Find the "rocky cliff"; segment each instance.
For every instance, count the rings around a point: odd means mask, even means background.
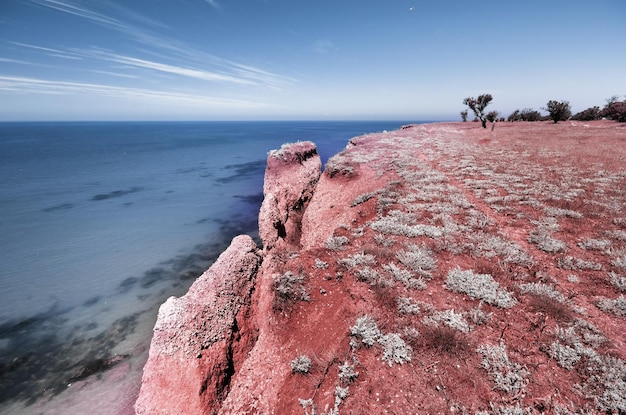
[[[351,139],[346,149],[328,161],[324,173],[313,142],[288,144],[268,155],[263,203],[259,216],[260,251],[249,237],[239,236],[183,298],[170,298],[160,309],[136,407],[137,414],[356,414],[460,413],[476,414],[585,413],[626,411],[626,344],[623,337],[626,327],[626,174],[624,168],[626,132],[613,124],[599,122],[588,124],[504,124],[489,132],[471,123],[421,125]]]

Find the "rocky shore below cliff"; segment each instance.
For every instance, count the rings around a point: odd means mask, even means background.
[[[239,236],[181,298],[171,298],[161,306],[135,410],[137,414],[406,414],[410,413],[509,414],[626,413],[626,297],[626,129],[612,122],[582,123],[500,123],[491,131],[470,123],[411,124],[399,130],[356,137],[322,169],[315,145],[309,141],[287,144],[268,155],[259,224],[260,248],[248,236]]]

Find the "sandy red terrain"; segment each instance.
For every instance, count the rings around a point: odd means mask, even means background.
[[[206,413],[345,414],[460,414],[621,413],[626,412],[626,223],[626,126],[609,121],[545,123],[498,123],[493,130],[474,123],[444,123],[409,126],[397,131],[372,134],[352,139],[346,150],[332,158],[319,179],[306,180],[315,191],[300,191],[302,183],[290,188],[289,179],[306,177],[306,160],[290,157],[288,174],[266,179],[266,199],[290,200],[281,216],[264,205],[260,217],[264,259],[244,318],[237,320],[248,345],[232,358],[233,373],[216,401],[207,404]],[[268,171],[279,162],[277,152],[268,159]],[[302,197],[290,199],[282,194],[291,191]]]

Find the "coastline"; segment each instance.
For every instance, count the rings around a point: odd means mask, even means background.
[[[161,363],[147,362],[137,413],[185,412],[173,401],[157,401],[164,385],[169,385],[167,395],[205,412],[236,413],[255,407],[254,413],[277,411],[292,413],[300,408],[330,408],[338,387],[348,388],[348,383],[336,383],[334,366],[352,354],[355,369],[365,372],[334,405],[348,411],[383,413],[387,411],[437,411],[449,408],[450,398],[458,409],[511,408],[508,393],[492,386],[492,375],[481,368],[480,355],[500,339],[500,353],[509,354],[521,383],[513,385],[517,409],[538,407],[533,398],[551,385],[565,398],[550,407],[620,409],[625,402],[591,394],[581,396],[573,386],[580,380],[561,371],[568,365],[542,346],[561,325],[582,331],[579,320],[608,339],[618,339],[624,322],[594,305],[600,295],[613,302],[615,287],[599,282],[598,270],[546,246],[534,236],[546,221],[560,224],[549,231],[574,253],[592,258],[604,270],[613,270],[626,238],[617,221],[599,220],[622,203],[624,195],[596,191],[622,185],[626,177],[615,170],[624,156],[614,151],[626,134],[615,123],[501,124],[487,132],[469,123],[428,124],[352,138],[346,149],[329,160],[325,172],[316,176],[314,167],[306,167],[311,153],[287,146],[267,157],[265,198],[259,218],[263,260],[251,298],[244,296],[245,312],[236,311],[231,327],[239,334],[231,343],[195,343],[202,326],[186,325],[192,337],[176,330],[176,317],[169,315],[167,327],[157,324],[160,339],[181,337],[172,344],[152,340],[151,355]],[[381,346],[360,348],[358,330],[349,326],[367,314],[383,324],[374,338],[382,347],[393,338],[397,345],[387,365],[380,362]],[[288,368],[294,356],[304,352],[315,356],[312,375],[318,384],[314,391]],[[500,302],[461,284],[455,289],[457,274],[483,278],[507,295]],[[198,397],[193,384],[217,369],[225,356],[229,375]],[[598,226],[610,235],[617,254],[605,254],[577,245],[579,240],[596,241]],[[287,269],[304,276],[285,299],[290,303],[276,303],[276,288]],[[623,364],[625,349],[619,341],[593,345],[598,364],[610,354]],[[168,362],[171,358],[195,368],[188,384],[179,385],[181,373],[169,379]],[[434,336],[443,325],[464,340],[451,346],[437,344]],[[209,281],[223,283],[239,277],[219,267],[209,270]],[[410,373],[431,361],[444,375],[416,377]],[[524,327],[538,319],[548,318],[546,332]],[[468,395],[465,380],[469,375],[482,393]],[[182,305],[202,294],[200,288],[179,299]],[[193,305],[181,318],[196,322]],[[412,268],[415,254],[430,264]],[[382,380],[392,371],[397,382],[392,386]],[[374,388],[382,400],[366,399]],[[531,360],[554,369],[538,370]],[[536,297],[553,308],[540,309]],[[566,196],[553,193],[557,182]],[[601,200],[602,204],[584,202],[585,197]],[[597,218],[582,226],[581,217]],[[178,355],[177,348],[186,349],[187,358]],[[567,302],[563,293],[578,293]],[[396,394],[398,389],[420,393]],[[519,187],[526,195],[511,194]],[[595,387],[590,377],[584,387]],[[420,316],[407,320],[402,314]]]
[[[35,250],[19,239],[36,231],[53,229],[46,238],[32,237],[45,248],[57,246],[59,257],[44,261],[41,251],[22,268],[14,258],[12,267],[4,267],[0,288],[7,298],[28,298],[29,293],[10,283],[17,277],[22,281],[39,258],[44,272],[33,272],[34,277],[46,277],[43,284],[52,283],[61,276],[68,280],[61,296],[49,289],[44,293],[52,302],[50,307],[31,299],[40,309],[35,314],[9,320],[2,327],[0,343],[5,361],[0,361],[3,393],[14,387],[18,392],[9,394],[13,401],[2,402],[2,408],[13,413],[30,413],[35,407],[47,413],[63,413],[63,409],[99,407],[98,395],[113,403],[101,410],[110,415],[116,401],[111,385],[125,393],[127,378],[143,366],[158,306],[170,295],[182,296],[189,286],[228,245],[232,236],[246,232],[256,238],[265,149],[287,137],[295,139],[309,135],[321,137],[323,143],[343,147],[353,131],[368,131],[372,123],[320,123],[263,124],[268,130],[258,130],[252,122],[239,129],[235,122],[219,132],[211,129],[215,124],[195,123],[189,129],[187,123],[149,125],[129,123],[122,126],[106,123],[71,125],[67,132],[63,122],[45,128],[29,123],[26,130],[3,130],[4,136],[14,138],[1,141],[4,155],[15,146],[26,161],[38,159],[36,167],[16,159],[2,166],[25,195],[7,190],[6,195],[28,199],[27,209],[16,207],[10,220],[14,224],[23,223],[27,230],[14,237],[6,231],[4,237],[14,239],[11,245],[24,254]],[[189,248],[181,252],[160,236],[134,250],[125,249],[131,241],[122,232],[148,222],[161,205],[174,206],[182,203],[192,208],[189,213],[177,208],[180,223],[173,238],[181,237]],[[213,137],[224,137],[220,148],[227,151],[229,143],[253,142],[250,150],[239,149],[212,162],[216,154],[209,146]],[[74,253],[68,242],[79,242],[81,231],[88,238],[76,246],[107,257],[104,267],[87,255]],[[222,216],[213,210],[212,187],[233,197],[219,197],[219,202],[231,205]],[[72,265],[71,271],[84,278],[89,284],[76,284],[62,265]],[[42,181],[31,188],[21,170],[28,171],[30,177],[38,177],[40,168]],[[81,298],[78,289],[101,283],[103,287]],[[68,164],[52,157],[71,151],[74,161]],[[91,167],[98,167],[97,178],[89,179],[83,160]],[[46,152],[47,145],[67,147],[67,151]],[[64,167],[57,185],[55,172],[47,167]],[[143,177],[151,175],[160,181],[142,184]],[[88,146],[93,142],[102,150],[95,156]],[[191,236],[213,228],[199,236],[197,244],[188,240]],[[37,222],[24,220],[26,214],[37,215]],[[9,315],[18,310],[5,301]],[[116,240],[105,243],[99,232]],[[118,164],[110,181],[108,168]],[[119,235],[115,223],[126,224]],[[109,261],[124,272],[107,268]],[[137,218],[132,215],[142,209],[146,211]],[[185,150],[199,147],[192,156]],[[3,256],[11,258],[11,250],[5,250]],[[70,167],[81,167],[69,176]],[[166,231],[159,222],[155,231]],[[125,167],[131,168],[132,174],[123,174]],[[33,291],[42,283],[29,284]],[[198,187],[189,197],[186,190]],[[163,251],[152,249],[155,242]],[[167,156],[178,159],[169,164]],[[326,158],[336,151],[326,150]],[[65,242],[45,242],[60,238]],[[85,155],[75,153],[83,147]],[[88,218],[86,225],[76,222]],[[133,271],[124,266],[129,261]],[[28,314],[34,307],[24,307]]]

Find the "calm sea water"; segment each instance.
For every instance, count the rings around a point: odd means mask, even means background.
[[[316,142],[323,161],[343,148],[351,137],[371,132],[395,129],[408,122],[210,122],[204,123],[0,123],[0,413],[31,414],[97,413],[108,414],[130,413],[139,383],[158,307],[170,295],[182,295],[201,272],[206,269],[237,233],[257,234],[256,220],[262,197],[262,184],[267,152],[286,142],[309,140]]]

